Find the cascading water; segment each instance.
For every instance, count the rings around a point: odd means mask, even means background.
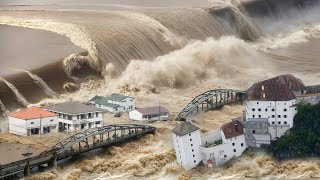
[[[0,77],[0,81],[3,81],[14,93],[16,97],[15,97],[19,102],[25,106],[28,106],[29,104],[25,97],[21,94],[15,86],[5,79]]]

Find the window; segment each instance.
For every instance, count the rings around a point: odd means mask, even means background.
[[[195,155],[192,156],[195,157]]]
[[[194,152],[194,149],[192,149],[192,152]]]
[[[188,135],[191,136],[191,134]]]
[[[261,115],[259,115],[259,118],[261,118]]]
[[[97,113],[96,111],[96,117],[100,116],[99,115],[98,111]]]
[[[236,149],[233,149],[233,152],[236,152]]]
[[[281,115],[278,115],[278,118],[281,118]]]
[[[284,111],[287,112],[287,109],[285,107]]]
[[[251,115],[253,116],[254,119],[255,117],[255,115]]]
[[[256,103],[259,104],[259,102]]]
[[[283,104],[286,105],[286,103]]]
[[[235,143],[232,143],[233,146],[235,146]]]
[[[255,130],[252,130],[252,133],[255,134]]]
[[[284,115],[284,118],[287,118],[287,115]]]
[[[31,124],[34,124],[34,122],[31,122]]]
[[[272,121],[272,124],[275,124],[275,121]]]
[[[227,155],[224,155],[224,158],[227,158]]]
[[[268,110],[266,107],[265,111],[267,112]]]
[[[49,120],[52,122],[53,122],[53,119]]]
[[[252,111],[255,111],[255,108],[252,108]]]
[[[259,108],[258,111],[261,111],[261,108]]]
[[[192,141],[192,139],[189,140]]]
[[[193,146],[193,144],[190,145]]]
[[[97,120],[96,124],[100,124],[102,122],[98,121]]]
[[[196,160],[194,160],[194,163],[196,163]]]
[[[284,124],[287,124],[287,121],[284,121]]]
[[[272,115],[272,118],[275,118],[275,115]]]
[[[272,111],[274,112],[275,110],[273,107]]]
[[[243,147],[243,145],[245,144],[241,143],[241,147]]]
[[[278,124],[281,124],[281,121],[278,121]]]

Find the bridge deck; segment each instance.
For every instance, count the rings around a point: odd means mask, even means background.
[[[99,148],[105,147],[109,147],[121,143],[126,142],[130,140],[155,131],[154,127],[145,125],[129,124],[124,125],[113,125],[107,126],[94,130],[87,130],[87,131],[75,134],[45,151],[37,156],[3,165],[0,165],[0,180],[7,179],[15,179],[19,175],[23,174],[28,175],[30,174],[30,169],[37,166],[41,165],[50,164],[54,164],[58,160],[65,159],[65,158],[83,153]]]

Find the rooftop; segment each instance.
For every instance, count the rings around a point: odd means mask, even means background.
[[[261,84],[260,83],[252,85],[248,91],[248,100],[270,101],[286,101],[296,99],[296,97],[293,92],[289,88],[287,85],[279,84]]]
[[[109,100],[116,101],[120,101],[125,99],[131,96],[127,96],[119,94],[113,93],[115,94],[112,94],[109,96],[104,97]],[[133,98],[132,96],[131,98]]]
[[[62,103],[51,106],[48,106],[43,109],[45,109],[56,112],[59,112],[69,114],[78,114],[92,112],[101,112],[104,110],[94,107],[96,106],[86,105],[81,103],[75,102],[64,102],[66,103]]]
[[[105,97],[102,98],[97,100],[96,103],[96,104],[103,105],[109,107],[114,107],[112,108],[117,107],[120,106],[118,104],[108,103],[109,98]]]
[[[102,98],[102,96],[94,96],[93,98],[88,101],[89,102],[93,102],[97,100]]]
[[[32,107],[24,109],[23,109],[17,112],[12,113],[8,116],[12,117],[25,120],[38,119],[42,118],[51,117],[57,116],[57,114],[44,110],[38,107]]]
[[[223,125],[222,125],[221,129],[223,132],[226,138],[227,139],[232,138],[237,136],[242,135],[244,134],[243,129],[244,128],[242,124],[239,120],[234,120],[234,121],[227,123]]]
[[[180,137],[195,131],[199,129],[199,127],[195,126],[192,124],[188,122],[183,122],[183,123],[173,129],[172,132],[177,135],[180,136]]]
[[[297,99],[292,91],[302,90],[306,89],[306,87],[302,81],[294,76],[290,74],[285,74],[287,75],[282,75],[256,83],[249,88],[248,93],[248,100],[252,100],[273,101],[285,101],[295,99]]]
[[[160,106],[155,106],[153,107],[141,108],[137,109],[135,109],[141,113],[141,114],[146,115],[154,115],[162,113],[167,113],[170,111],[164,107]]]

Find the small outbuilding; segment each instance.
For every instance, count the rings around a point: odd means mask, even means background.
[[[17,112],[11,113],[8,118],[9,120],[9,133],[25,136],[35,135],[40,134],[44,134],[52,132],[57,132],[58,130],[58,115],[54,113],[44,110],[38,107],[32,107],[24,109],[23,109]]]
[[[169,120],[169,110],[164,107],[160,106],[154,106],[152,107],[140,108],[129,112],[129,119],[133,120],[142,121],[148,121],[165,120]]]

